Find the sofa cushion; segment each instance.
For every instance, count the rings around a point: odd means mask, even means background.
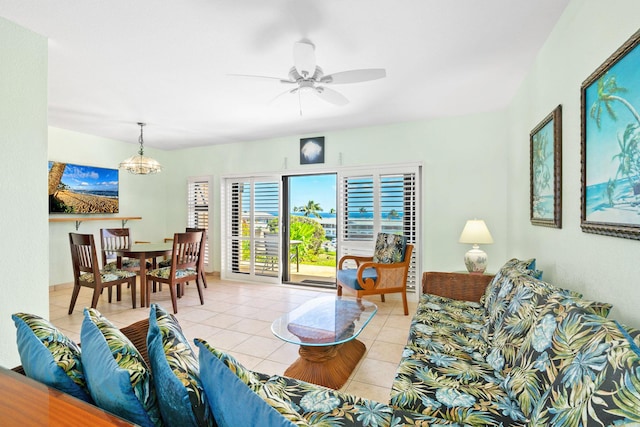
[[[640,341],[640,331],[624,327],[616,322],[600,318],[599,321],[589,317],[589,326],[566,325],[580,334],[571,337],[574,342],[571,353],[558,368],[559,372],[545,394],[535,403],[531,418],[533,425],[624,425],[640,423]],[[589,333],[583,333],[588,329]]]
[[[337,280],[339,283],[352,289],[360,290],[364,289],[360,285],[357,279],[357,269],[344,269],[337,271]],[[364,268],[362,278],[364,279],[362,280],[371,279],[375,282],[377,279],[377,273],[375,268]]]
[[[192,426],[211,426],[215,425],[199,376],[199,368],[197,358],[188,341],[184,336],[176,318],[157,304],[152,304],[150,309],[149,324],[147,339],[147,347],[153,375],[156,392],[163,421],[169,425]]]
[[[542,398],[544,393],[554,381],[559,369],[567,363],[568,358],[576,352],[581,344],[580,337],[591,334],[595,325],[600,324],[604,319],[600,314],[604,313],[609,304],[589,301],[560,294],[554,293],[548,299],[531,328],[516,356],[513,366],[505,374],[505,378],[502,385],[508,395],[517,400],[525,416],[530,416],[535,404]]]
[[[462,352],[455,354],[451,352],[446,353],[438,350],[431,341],[426,339],[420,345],[406,346],[392,388],[390,404],[398,409],[414,411],[424,415],[448,420],[464,425],[508,425],[525,420],[516,403],[502,388],[499,378],[494,377],[492,369],[480,357]]]
[[[262,387],[262,383],[259,378],[246,369],[231,356],[213,348],[205,340],[195,339],[195,343],[199,350],[200,375],[208,402],[214,414],[218,427],[231,427],[255,425],[255,420],[260,420],[260,425],[265,427],[276,426],[304,426],[308,425],[287,402],[274,396],[267,401],[257,394]]]
[[[499,270],[491,281],[487,286],[484,294],[481,298],[481,303],[488,313],[491,309],[491,305],[494,303],[498,293],[503,284],[503,280],[511,273],[518,270],[527,269],[532,266],[534,269],[536,260],[534,258],[522,261],[516,258],[512,258],[505,263]]]
[[[11,315],[17,330],[17,344],[22,366],[27,376],[45,384],[89,403],[93,402],[89,394],[81,361],[81,352],[77,344],[67,337],[48,321],[36,315],[24,313],[16,313]]]
[[[343,427],[365,426],[378,427],[391,425],[391,417],[393,409],[388,405],[305,382],[297,379],[274,375],[265,382],[258,393],[265,399],[275,397],[285,401],[292,407],[311,425],[339,425]]]
[[[423,294],[416,313],[412,319],[407,344],[420,347],[431,348],[442,353],[451,354],[458,351],[465,352],[471,355],[475,353],[483,353],[487,345],[480,332],[484,322],[484,311],[477,303],[450,299],[434,295]]]
[[[84,313],[84,318],[81,329],[81,339],[83,351],[83,364],[90,393],[96,405],[127,420],[143,426],[161,426],[162,422],[151,373],[139,352],[122,332],[110,323],[97,309],[85,308]]]
[[[378,233],[373,256],[373,263],[391,263],[402,262],[404,259],[407,242],[407,238],[404,236],[387,233]]]

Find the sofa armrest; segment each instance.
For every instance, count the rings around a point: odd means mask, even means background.
[[[479,302],[487,286],[494,276],[489,274],[476,274],[445,272],[424,272],[422,280],[423,293],[432,294],[453,299]]]

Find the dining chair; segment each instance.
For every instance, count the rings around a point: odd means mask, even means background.
[[[170,266],[149,270],[146,275],[147,281],[155,281],[168,284],[174,313],[177,314],[177,297],[181,297],[184,293],[184,284],[191,281],[195,281],[197,288],[201,305],[204,305],[203,293],[201,283],[201,277],[198,267],[204,251],[204,246],[202,243],[202,232],[187,232],[183,233],[174,233],[173,246]],[[151,292],[149,287],[147,287],[146,294],[147,301],[150,301]]]
[[[111,269],[100,269],[97,256],[94,238],[92,234],[87,234],[69,233],[69,238],[73,268],[74,284],[68,314],[72,314],[81,287],[88,287],[93,289],[93,293],[91,307],[95,309],[100,296],[104,288],[108,288],[108,300],[110,304],[112,300],[112,287],[117,286],[117,301],[121,301],[121,284],[127,283],[131,289],[132,307],[136,308],[136,273],[127,270]]]
[[[198,268],[198,276],[200,277],[205,288],[209,287],[206,280],[206,273],[204,269],[204,256],[202,256],[199,263]],[[204,254],[204,249],[206,246],[206,236],[207,230],[203,228],[193,228],[187,227],[184,232],[202,232],[202,238],[201,245]],[[167,259],[162,261],[157,265],[160,267],[168,267],[171,263],[171,259]],[[174,240],[172,238],[165,238],[165,242]]]
[[[337,296],[342,295],[344,289],[354,292],[357,298],[367,295],[379,294],[384,303],[386,293],[401,293],[403,302],[404,314],[409,315],[406,292],[406,283],[413,249],[413,245],[406,243],[406,237],[387,233],[378,233],[373,256],[363,256],[345,255],[339,261],[337,275]],[[355,263],[355,268],[345,268],[347,262]]]
[[[129,228],[111,228],[107,229],[100,229],[103,269],[117,269],[118,258],[113,251],[119,249],[128,249],[131,245],[131,240]],[[136,258],[121,258],[121,265],[120,269],[137,272],[140,268],[139,260]]]

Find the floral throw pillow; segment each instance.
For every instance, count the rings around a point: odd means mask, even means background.
[[[404,257],[407,243],[407,238],[403,236],[386,233],[378,233],[375,249],[373,257],[373,262],[378,263],[383,263],[387,264],[400,262],[404,261]]]

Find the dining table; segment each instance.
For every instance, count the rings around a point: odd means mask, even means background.
[[[128,248],[116,249],[112,251],[117,257],[117,264],[118,268],[122,267],[121,261],[122,257],[133,258],[139,259],[140,263],[140,268],[139,272],[140,278],[140,299],[141,307],[148,307],[149,303],[146,299],[147,292],[146,291],[147,286],[146,275],[146,259],[155,259],[159,257],[166,257],[171,256],[173,248],[173,242],[169,241],[170,242],[156,243],[134,243]]]

